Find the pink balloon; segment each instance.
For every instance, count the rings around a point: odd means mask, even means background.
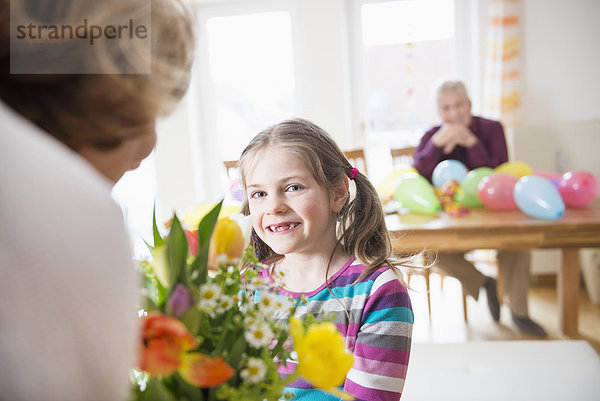
[[[561,178],[562,180],[562,176],[560,173],[552,172],[540,171],[536,171],[532,173],[534,174],[533,175],[539,176],[547,179],[552,182],[556,189],[559,190],[559,185]]]
[[[481,179],[478,185],[478,194],[480,199],[485,206],[490,209],[500,211],[513,210],[518,208],[514,200],[513,193],[514,188],[519,179],[519,178],[511,174],[501,173],[495,173]]]
[[[579,170],[564,173],[559,183],[559,191],[561,196],[567,207],[576,208],[584,207],[594,200],[594,199],[598,193],[598,182],[594,175],[587,171]]]
[[[562,178],[562,176],[560,173],[552,172],[540,171],[536,171],[532,173],[534,174],[533,175],[539,176],[545,178],[549,180]]]

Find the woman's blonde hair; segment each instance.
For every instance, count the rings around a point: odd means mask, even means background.
[[[0,0],[0,99],[16,111],[65,144],[75,150],[85,146],[108,150],[118,147],[123,140],[147,133],[158,116],[167,115],[184,94],[189,84],[194,44],[193,20],[190,11],[178,0]],[[60,46],[56,47],[59,54],[48,53],[47,63],[61,74],[54,74],[51,67],[46,74],[11,74],[11,39],[10,26],[21,23],[55,24],[61,26],[74,25],[89,17],[89,25],[105,26],[122,22],[126,15],[150,22],[148,29],[149,51],[144,52],[125,41],[101,41],[87,48],[83,55],[76,51],[60,52]],[[149,73],[138,73],[138,67],[150,66]],[[85,73],[93,63],[95,74]]]
[[[243,183],[246,187],[246,176],[260,151],[270,146],[280,146],[300,157],[319,184],[328,192],[333,192],[335,187],[352,172],[353,167],[331,137],[322,129],[313,123],[303,119],[291,119],[269,127],[255,136],[241,154],[239,166]],[[357,172],[353,179],[356,186],[356,196],[351,202],[347,201],[338,216],[337,239],[337,246],[341,246],[346,254],[354,256],[367,267],[359,279],[369,274],[379,267],[396,265],[391,259],[392,251],[390,235],[387,229],[381,204],[376,190],[364,174]],[[259,261],[275,261],[283,257],[275,252],[253,232],[252,244],[258,252]],[[242,213],[246,215],[250,214],[247,198],[242,207]],[[331,253],[331,261],[335,249]]]

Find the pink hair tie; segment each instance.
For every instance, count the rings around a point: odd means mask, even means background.
[[[354,180],[354,179],[356,175],[359,171],[357,168],[353,168],[349,174],[348,175],[348,176],[350,180]]]

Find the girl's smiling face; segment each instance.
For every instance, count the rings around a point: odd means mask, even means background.
[[[246,191],[254,229],[259,237],[277,254],[286,255],[293,253],[311,255],[331,252],[336,242],[336,214],[343,206],[345,197],[329,193],[317,182],[301,158],[283,146],[274,145],[257,152],[246,176]]]

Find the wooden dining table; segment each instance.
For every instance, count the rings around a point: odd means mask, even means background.
[[[560,312],[560,326],[563,333],[569,336],[578,336],[579,287],[580,283],[579,262],[579,249],[586,247],[600,247],[600,197],[596,199],[586,207],[575,209],[567,208],[563,216],[554,220],[548,220],[533,218],[518,210],[508,211],[494,211],[484,208],[471,209],[467,215],[454,217],[442,212],[434,216],[399,212],[386,216],[386,224],[392,235],[393,250],[397,255],[425,251],[468,251],[476,249],[519,250],[546,249],[561,249],[562,256],[557,279],[557,288]]]

